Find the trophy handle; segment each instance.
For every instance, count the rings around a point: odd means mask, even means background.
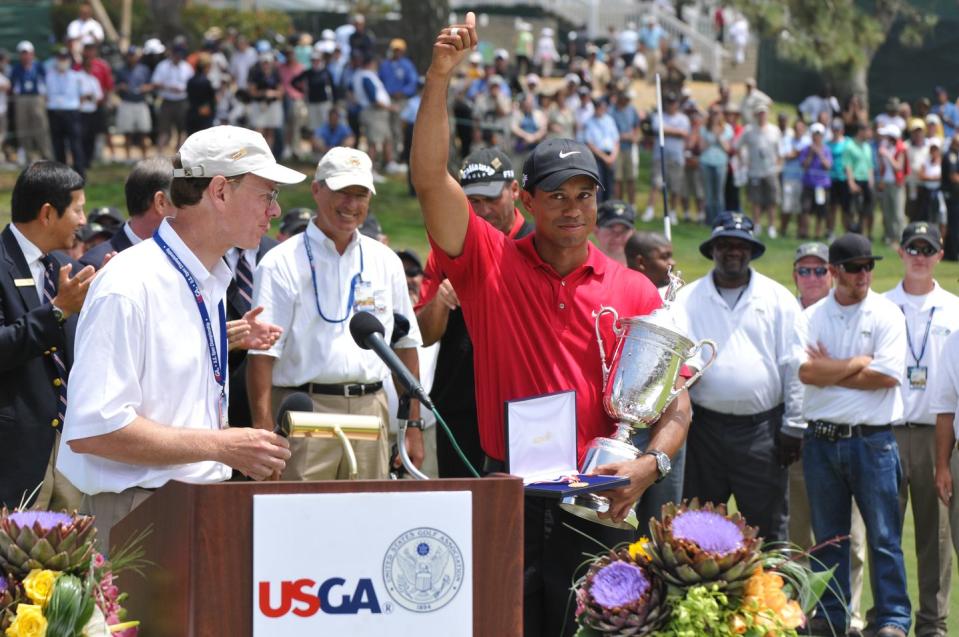
[[[599,352],[601,360],[601,365],[603,376],[603,391],[605,392],[606,386],[611,369],[606,363],[605,349],[603,340],[600,329],[600,319],[605,314],[612,314],[614,318],[613,328],[617,338],[624,332],[619,324],[619,319],[618,312],[612,307],[606,306],[602,306],[598,312],[593,311],[594,321],[594,328],[599,348]]]
[[[690,351],[685,358],[687,361],[698,353],[704,346],[708,346],[712,351],[712,355],[699,371],[696,372],[685,384],[683,389],[687,389],[694,385],[701,377],[714,361],[718,353],[716,344],[711,339],[704,339],[697,344]],[[673,389],[670,396],[671,401],[681,390]]]

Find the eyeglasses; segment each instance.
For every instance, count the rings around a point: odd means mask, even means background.
[[[807,277],[814,275],[818,278],[823,278],[828,272],[828,268],[824,266],[808,267],[801,266],[796,268],[796,273],[801,277]]]
[[[857,274],[863,271],[870,272],[875,268],[875,261],[871,260],[865,263],[850,263],[840,264],[839,267],[845,272],[851,274]]]
[[[926,245],[921,247],[910,246],[903,249],[905,253],[911,256],[921,256],[929,257],[934,255],[939,251],[931,245]]]

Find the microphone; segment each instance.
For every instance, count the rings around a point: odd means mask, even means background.
[[[301,392],[294,392],[287,396],[281,403],[279,407],[275,426],[273,431],[274,433],[288,438],[290,433],[290,426],[287,420],[287,414],[290,412],[314,412],[313,402],[308,394]]]
[[[352,336],[357,345],[363,349],[373,350],[376,354],[396,376],[407,391],[429,409],[433,411],[433,405],[429,397],[418,381],[384,340],[385,329],[382,323],[370,312],[362,311],[356,313],[350,321],[349,329]]]

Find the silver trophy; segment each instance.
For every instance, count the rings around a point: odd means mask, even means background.
[[[670,307],[678,290],[684,284],[679,276],[669,273],[670,283],[665,294],[663,307],[646,316],[621,319],[614,308],[604,307],[594,313],[596,334],[601,358],[604,386],[604,406],[608,414],[617,421],[614,436],[594,438],[587,447],[580,470],[582,474],[593,474],[597,466],[636,459],[642,453],[630,442],[634,429],[646,428],[659,419],[663,412],[682,390],[675,387],[682,366],[707,345],[713,353],[699,371],[686,382],[684,388],[690,388],[715,360],[717,350],[714,341],[704,340],[696,343],[687,338],[676,324]],[[564,497],[560,505],[563,509],[580,517],[613,527],[627,529],[635,529],[635,515],[620,523],[598,518],[597,513],[605,513],[610,505],[608,498],[594,494],[582,494]],[[605,314],[612,314],[614,318],[613,330],[617,338],[610,365],[606,364],[605,350],[600,328],[600,319]]]

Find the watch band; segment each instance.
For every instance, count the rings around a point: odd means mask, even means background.
[[[418,429],[422,431],[425,427],[424,421],[421,419],[406,419],[405,421],[407,428],[411,428]]]
[[[670,458],[665,452],[658,450],[648,450],[642,455],[652,455],[656,459],[657,471],[659,475],[655,483],[661,482],[670,472],[672,468]]]

